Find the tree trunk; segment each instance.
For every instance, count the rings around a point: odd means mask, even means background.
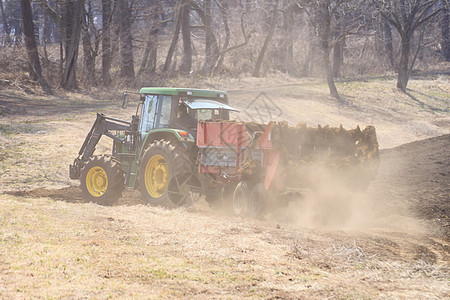
[[[31,7],[32,7],[32,11],[34,11],[36,12],[33,17],[34,29],[35,38],[37,45],[39,45],[41,44],[40,37],[40,30],[39,26],[40,26],[39,18],[38,14],[39,14],[38,8],[38,4],[36,2],[30,1]]]
[[[332,70],[333,78],[339,78],[341,75],[341,66],[343,62],[344,42],[345,41],[341,41],[337,43],[336,44],[333,49],[333,65]]]
[[[134,68],[133,51],[132,41],[131,26],[131,13],[128,4],[128,0],[119,0],[120,10],[120,41],[121,49],[120,47],[121,65],[121,70],[120,75],[122,78],[126,78],[127,83],[131,83],[135,78]]]
[[[94,51],[92,47],[91,39],[89,31],[88,24],[86,23],[86,19],[90,19],[85,11],[85,17],[81,19],[83,20],[82,29],[82,40],[84,59],[85,81],[88,86],[92,86],[95,82],[95,55]]]
[[[284,68],[287,73],[294,76],[294,66],[293,45],[294,41],[293,37],[293,33],[295,22],[294,16],[295,17],[293,5],[288,5],[290,6],[286,6],[284,14],[284,27],[285,31],[284,48]],[[290,4],[290,1],[287,2]]]
[[[61,82],[61,86],[66,90],[74,90],[78,88],[76,76],[76,68],[78,56],[78,48],[80,36],[82,19],[82,13],[84,10],[84,0],[74,0],[69,0],[66,9],[65,13],[66,23],[66,30],[65,47],[66,51],[65,65]]]
[[[27,55],[29,60],[30,70],[30,75],[32,79],[38,81],[43,89],[47,93],[51,93],[51,89],[43,78],[40,64],[36,41],[34,33],[34,28],[32,16],[32,11],[31,6],[29,0],[20,0],[22,15],[23,33],[24,31],[25,44],[27,51]]]
[[[192,65],[192,47],[191,43],[190,20],[190,0],[182,0],[181,17],[181,26],[183,45],[183,55],[182,62],[180,66],[180,72],[182,75],[186,75],[190,73]]]
[[[310,39],[306,56],[302,72],[305,76],[309,77],[313,75],[315,71],[316,64],[317,50],[319,49],[317,36],[316,35],[316,31],[310,25]]]
[[[118,60],[120,64],[120,9],[119,0],[112,0],[112,5],[113,5],[111,13],[112,17],[111,16],[110,31],[110,54],[111,64],[114,59],[116,65]],[[114,74],[117,75],[117,72],[112,72],[110,69],[110,75]]]
[[[221,12],[224,27],[225,35],[224,42],[221,50],[218,57],[216,65],[213,70],[214,73],[221,72],[223,68],[223,63],[225,56],[226,51],[228,50],[230,38],[231,34],[228,22],[228,6],[223,5],[219,5],[219,8]],[[245,44],[247,40],[245,36],[245,31],[243,30],[244,37],[245,39]]]
[[[111,32],[110,28],[112,12],[111,9],[111,0],[102,0],[102,36],[101,34],[102,40],[102,80],[103,86],[109,86],[111,82],[110,72],[111,66]]]
[[[163,72],[167,72],[169,69],[172,62],[172,58],[175,50],[175,48],[178,42],[179,35],[181,24],[181,6],[182,0],[180,0],[175,11],[174,22],[175,23],[174,27],[174,31],[171,43],[168,51],[163,69]]]
[[[328,87],[329,87],[330,95],[335,98],[339,98],[339,95],[333,79],[333,71],[331,67],[330,56],[330,51],[329,46],[324,46],[323,49],[323,56],[326,74],[326,78]]]
[[[336,43],[333,48],[333,52],[332,69],[333,78],[339,78],[341,74],[341,66],[343,62],[343,53],[345,41],[342,39]],[[341,16],[340,15],[336,13],[335,17],[337,21],[337,24],[335,25],[334,32],[334,38],[337,40],[343,31],[342,25],[339,22],[341,18]]]
[[[339,98],[339,95],[333,79],[333,71],[331,65],[330,57],[331,49],[329,39],[330,41],[331,27],[331,16],[330,16],[328,4],[324,2],[320,2],[318,10],[319,24],[318,23],[319,28],[318,32],[319,32],[321,42],[323,57],[323,62],[325,67],[326,77],[327,83],[330,91],[330,95],[335,98]]]
[[[388,21],[383,19],[384,35],[384,40],[385,50],[391,67],[395,69],[395,64],[394,60],[393,47],[392,32],[391,27]]]
[[[75,2],[80,0],[68,0],[64,2],[63,3],[63,10],[62,14],[61,23],[63,31],[65,56],[67,57],[68,56],[69,46],[71,43],[72,35],[76,21],[75,20]],[[80,19],[80,24],[81,22],[81,17]]]
[[[409,77],[409,64],[410,48],[411,44],[410,42],[410,38],[406,36],[402,36],[401,41],[401,53],[398,73],[397,88],[404,92],[406,91],[406,87],[408,83]]]
[[[446,7],[443,12],[442,25],[441,23],[442,29],[442,51],[443,56],[446,61],[450,61],[450,8]]]
[[[41,7],[42,5],[42,9],[43,31],[42,39],[43,45],[44,59],[44,63],[43,64],[45,68],[46,63],[47,65],[49,60],[48,57],[47,47],[48,31],[48,18],[46,12],[45,6],[47,5],[46,2],[46,0],[42,0]],[[0,0],[1,3],[2,0]]]
[[[3,5],[3,0],[0,0],[0,7],[2,19],[3,27],[4,31],[6,35],[5,41],[8,45],[11,42],[10,37],[10,29],[6,19],[6,17]]]
[[[145,73],[148,74],[154,73],[156,69],[157,47],[158,43],[159,23],[159,17],[162,11],[162,7],[160,7],[160,3],[156,3],[159,1],[151,1],[150,5],[152,6],[150,13],[150,19],[149,17],[150,25],[148,39],[145,46],[143,58],[138,72],[138,77]]]
[[[59,78],[62,78],[63,70],[64,50],[63,44],[64,42],[64,26],[63,20],[60,19],[62,18],[58,18],[57,23],[57,27],[59,42],[59,69],[58,67],[59,74]],[[56,3],[55,11],[58,16],[60,15],[60,9],[61,7],[59,3]]]
[[[215,35],[212,27],[213,25],[212,21],[211,0],[204,0],[204,12],[205,18],[204,16],[205,40],[205,63],[203,69],[203,75],[210,75],[214,68],[219,57],[219,49]]]
[[[270,27],[262,48],[260,52],[256,63],[255,68],[252,74],[253,77],[260,77],[260,71],[263,60],[266,52],[273,36],[276,24],[278,9],[278,0],[275,0],[275,2],[270,23]]]

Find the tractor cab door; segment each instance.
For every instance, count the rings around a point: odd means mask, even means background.
[[[171,96],[161,95],[146,95],[142,107],[140,120],[139,131],[142,137],[149,131],[153,129],[162,128],[168,128],[171,122],[172,116],[172,108],[173,100]]]

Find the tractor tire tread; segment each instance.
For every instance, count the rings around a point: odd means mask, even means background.
[[[173,145],[171,141],[161,140],[156,140],[147,146],[143,153],[139,169],[139,186],[142,197],[147,204],[172,208],[176,207],[174,205],[166,193],[161,197],[156,199],[151,197],[148,193],[146,189],[145,183],[141,182],[146,179],[144,179],[142,174],[145,174],[145,170],[148,160],[150,159],[149,154],[152,151],[161,152],[158,154],[162,154],[169,165],[170,178],[177,174],[192,172],[192,165],[189,159],[189,154],[185,151]]]
[[[85,174],[88,170],[89,166],[99,166],[103,168],[107,174],[108,178],[108,185],[109,187],[105,193],[105,194],[99,197],[94,197],[87,191],[85,179],[85,175],[81,176],[81,188],[83,193],[88,201],[96,203],[101,205],[110,206],[116,204],[121,196],[125,187],[124,182],[124,173],[120,166],[120,162],[114,159],[110,156],[104,155],[97,155],[90,158],[84,165],[81,171],[82,174]]]

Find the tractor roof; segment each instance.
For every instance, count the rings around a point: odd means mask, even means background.
[[[170,96],[175,95],[195,97],[210,98],[227,98],[227,92],[218,90],[195,89],[187,88],[178,88],[156,87],[144,87],[139,90],[141,94],[164,95],[168,95]]]

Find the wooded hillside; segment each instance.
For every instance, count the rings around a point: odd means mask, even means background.
[[[94,86],[126,85],[131,86],[168,85],[168,79],[178,76],[207,77],[216,76],[249,76],[260,77],[272,73],[286,73],[294,77],[323,77],[327,82],[332,97],[340,97],[334,81],[340,78],[392,74],[398,74],[397,87],[405,92],[411,74],[416,69],[428,71],[447,68],[450,54],[449,0],[441,0],[209,0],[27,0],[1,0],[1,61],[5,74],[9,71],[17,75],[26,69],[30,74],[30,79],[38,82],[47,93],[59,88],[67,90],[88,89]],[[3,74],[3,83],[16,80]]]

